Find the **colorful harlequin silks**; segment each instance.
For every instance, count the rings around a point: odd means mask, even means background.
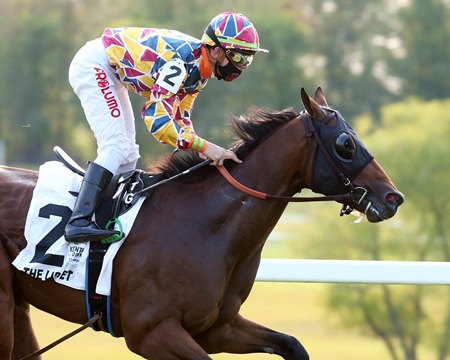
[[[147,128],[158,141],[183,149],[189,149],[195,139],[195,133],[190,119],[194,102],[200,90],[206,85],[209,76],[201,76],[202,44],[201,40],[195,38],[173,30],[145,28],[107,28],[102,35],[102,39],[109,61],[117,76],[127,89],[148,99],[143,106],[142,113]]]

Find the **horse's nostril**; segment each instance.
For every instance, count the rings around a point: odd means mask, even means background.
[[[404,198],[402,194],[397,192],[393,192],[388,194],[387,193],[386,199],[389,205],[390,205],[396,208],[404,203]]]

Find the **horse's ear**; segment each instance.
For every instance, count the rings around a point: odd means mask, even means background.
[[[314,99],[319,105],[323,106],[328,107],[328,105],[327,101],[325,97],[325,95],[321,87],[318,87],[316,90],[314,97]]]
[[[306,111],[315,119],[318,120],[322,120],[325,116],[321,109],[319,104],[307,94],[304,88],[302,88],[301,91],[301,98]]]

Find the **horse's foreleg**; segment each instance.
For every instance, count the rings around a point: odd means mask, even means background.
[[[298,340],[291,336],[274,331],[246,319],[239,315],[231,322],[211,329],[195,338],[202,347],[209,353],[225,352],[242,354],[251,353],[262,353],[277,354],[287,360],[308,360],[309,356],[304,348]]]
[[[125,331],[125,339],[130,350],[142,356],[147,359],[158,360],[211,360],[211,358],[193,339],[181,326],[175,319],[166,319],[159,324],[144,336],[144,331],[135,326],[131,332]]]

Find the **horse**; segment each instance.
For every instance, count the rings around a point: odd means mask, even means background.
[[[207,166],[158,188],[144,202],[131,231],[114,260],[111,295],[112,323],[116,336],[124,337],[129,350],[145,358],[159,360],[176,359],[205,360],[215,353],[273,353],[287,360],[307,360],[310,356],[297,338],[267,328],[243,317],[239,312],[253,286],[265,242],[292,197],[306,187],[344,204],[344,214],[350,208],[365,214],[369,222],[375,223],[393,217],[404,199],[387,174],[372,156],[339,112],[329,107],[323,91],[318,87],[312,99],[303,88],[300,95],[305,109],[299,114],[290,108],[278,111],[254,107],[246,114],[236,118],[232,124],[238,138],[233,149],[242,160],[242,164],[226,163],[226,168],[235,181],[245,185],[240,189],[226,180],[214,166]],[[19,359],[39,349],[29,314],[30,305],[70,322],[84,324],[87,320],[85,293],[56,283],[51,279],[40,281],[12,267],[11,262],[26,245],[24,225],[38,174],[30,170],[1,166],[0,173],[0,352],[0,359]],[[194,154],[187,157],[169,156],[155,166],[169,177],[202,160]],[[256,189],[258,193],[272,194],[266,198],[258,197],[244,189]]]

